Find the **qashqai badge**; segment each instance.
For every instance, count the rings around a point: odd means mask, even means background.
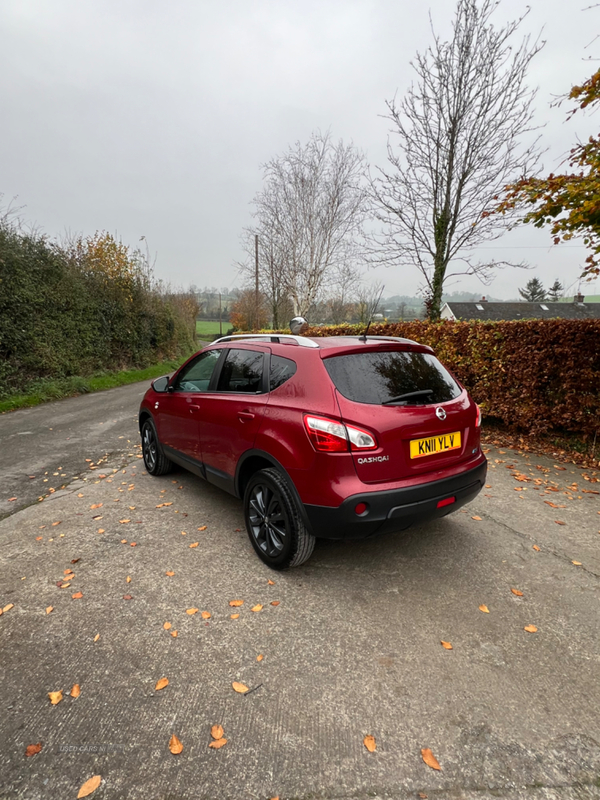
[[[446,411],[441,407],[437,407],[435,412],[438,419],[442,420],[442,421],[446,419]]]

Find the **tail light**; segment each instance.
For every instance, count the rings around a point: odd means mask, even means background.
[[[353,426],[345,425],[340,422],[326,418],[310,416],[305,416],[304,420],[306,429],[309,437],[316,450],[327,452],[340,452],[372,450],[378,446],[373,436],[369,433]]]
[[[476,407],[476,419],[475,426],[476,428],[481,426],[481,417],[482,417],[480,408],[477,404]]]

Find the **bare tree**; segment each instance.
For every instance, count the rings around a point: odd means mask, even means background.
[[[309,309],[335,281],[341,270],[357,261],[365,222],[369,212],[369,195],[365,178],[366,167],[364,157],[352,144],[346,145],[341,141],[334,143],[328,133],[315,132],[304,146],[299,142],[264,165],[264,187],[254,198],[255,226],[247,232],[259,235],[260,254],[259,267],[263,289],[269,297],[273,308],[289,297],[294,315],[306,315]],[[244,270],[247,275],[253,264],[248,261]]]
[[[537,40],[532,44],[528,35],[515,50],[511,42],[525,15],[500,27],[494,27],[490,19],[498,4],[497,0],[458,0],[451,40],[443,41],[434,33],[434,44],[423,54],[417,54],[413,65],[418,79],[401,102],[386,101],[394,141],[388,140],[388,169],[379,169],[372,186],[378,209],[377,216],[385,228],[378,240],[380,262],[417,266],[425,280],[426,303],[431,319],[439,319],[444,281],[455,274],[474,274],[487,284],[493,268],[509,262],[478,263],[468,252],[482,242],[500,237],[511,221],[491,214],[497,196],[506,184],[535,170],[539,157],[537,138],[528,145],[520,146],[521,136],[532,131],[532,103],[536,92],[527,89],[525,78],[531,60],[544,44]]]

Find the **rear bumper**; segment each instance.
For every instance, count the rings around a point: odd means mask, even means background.
[[[449,478],[409,487],[378,492],[367,492],[350,496],[337,508],[312,505],[304,505],[313,534],[320,538],[344,539],[353,538],[364,538],[381,533],[404,530],[415,523],[444,516],[455,511],[473,499],[483,488],[487,472],[487,461],[484,456],[482,462],[474,468]],[[365,503],[369,508],[360,516],[356,514],[355,507],[360,503]],[[438,508],[438,503],[453,497],[455,502]]]

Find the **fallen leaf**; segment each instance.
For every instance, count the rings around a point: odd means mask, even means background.
[[[168,678],[164,677],[160,679],[156,683],[155,687],[155,691],[159,691],[166,687],[169,683]]]
[[[52,606],[48,606],[47,608],[46,606],[46,614],[50,614],[53,610],[53,608]]]
[[[77,796],[78,799],[86,797],[92,794],[100,785],[102,779],[100,775],[96,775],[84,783],[81,787]]]
[[[232,619],[237,619],[241,616],[240,615],[239,613],[234,613],[236,614],[231,614],[230,617]]]
[[[209,747],[215,749],[219,749],[222,747],[227,743],[227,739],[223,738],[219,738],[219,739],[215,741],[211,741],[209,744]]]
[[[268,585],[275,585],[275,582],[269,579],[268,581]]]
[[[166,507],[173,505],[173,504],[172,500],[171,502],[166,502],[162,504]]]
[[[371,735],[367,735],[363,740],[364,745],[369,752],[374,752],[376,749],[376,742],[375,737]]]
[[[94,638],[94,642],[98,641],[100,637],[100,635],[101,634],[97,633]]]
[[[452,644],[449,642],[442,640],[440,642],[443,647],[448,650],[452,650],[453,648]]]
[[[82,592],[80,590],[79,592],[72,594],[72,599],[81,599],[83,596]]]
[[[536,545],[533,545],[532,549],[534,549],[534,550],[539,552],[540,551],[540,547]]]
[[[12,502],[17,500],[17,497],[12,497],[8,499],[8,502]]]
[[[165,574],[170,577],[174,576],[175,574],[175,572],[173,571],[167,571]]]
[[[257,604],[251,608],[251,611],[254,612],[259,612],[262,610],[263,606],[261,604]]]
[[[181,753],[183,749],[183,745],[181,741],[173,734],[169,742],[169,748],[172,754],[177,754]]]
[[[79,697],[80,693],[80,685],[78,684],[74,684],[70,692],[70,696],[75,698]]]
[[[62,583],[60,588],[68,588],[71,584],[67,582],[68,583]]]
[[[243,605],[244,604],[244,600],[232,600],[228,602],[231,607],[239,607]]]
[[[232,682],[232,687],[235,691],[239,693],[244,694],[249,691],[249,688],[245,685],[239,682]]]
[[[207,529],[207,526],[205,525],[200,527],[196,530],[200,531],[203,531]]]
[[[51,704],[54,705],[58,704],[63,698],[62,690],[58,690],[60,691],[53,692],[49,692],[48,694]]]
[[[12,609],[14,607],[14,603],[10,603],[8,604],[2,608],[2,613],[5,613]]]
[[[420,792],[419,791],[418,796],[420,799],[421,800],[427,800],[428,796],[428,795],[422,792]]]
[[[90,510],[92,510],[100,508],[103,506],[103,503],[95,503],[97,504],[93,504],[90,506]]]
[[[280,603],[281,602],[277,600],[275,601],[271,601],[270,605],[271,604],[273,606],[278,606]]]
[[[571,563],[574,565],[579,566],[583,565],[582,564],[582,562],[577,561],[573,560]]]
[[[473,520],[482,521],[482,518],[479,516],[472,516],[472,518]]]
[[[261,654],[259,654],[256,659],[258,661],[256,662],[261,662],[264,658],[265,657]]]
[[[122,596],[124,600],[129,600],[133,599],[132,595],[128,594]]]
[[[37,538],[36,536],[36,541],[40,541],[44,538],[42,536],[38,536]]]
[[[211,614],[209,612],[205,611],[204,611],[202,612],[201,613],[201,617],[204,619],[209,619],[211,618]]]
[[[172,624],[168,621],[163,624],[163,628],[166,630],[170,630],[172,626]]]
[[[130,545],[131,547],[135,547],[137,543],[135,542],[131,542]]]
[[[224,734],[224,730],[222,726],[218,724],[211,726],[211,735],[213,739],[218,740],[222,738]]]
[[[511,592],[515,595],[519,597],[521,597],[523,596],[523,592],[517,589],[511,587]]]
[[[42,747],[41,742],[36,744],[28,745],[25,752],[25,757],[30,757],[35,755],[41,751]]]
[[[424,748],[426,749],[421,749],[421,753],[423,761],[431,768],[437,770],[441,770],[441,766],[429,748]]]
[[[61,524],[61,521],[57,521],[53,523],[52,524],[53,527],[60,525],[58,524]]]
[[[174,630],[170,632],[170,635],[175,638],[177,638],[178,634],[178,631],[176,630]]]
[[[131,576],[127,576],[126,578],[126,582],[129,583],[131,582]]]
[[[99,529],[98,532],[98,534],[101,534],[105,532],[105,529]]]
[[[195,548],[198,547],[199,543],[200,542],[194,542],[196,543],[192,543],[188,546],[191,548]]]
[[[555,520],[555,523],[559,525],[566,525],[566,522],[558,520]]]
[[[525,631],[533,633],[538,631],[537,627],[533,625],[528,625],[524,627],[524,629]]]
[[[490,613],[488,607],[485,605],[483,604],[479,606],[479,610],[483,612],[484,613]]]
[[[186,610],[186,613],[191,616],[192,615],[196,614],[199,610],[198,608],[194,608],[194,607]]]
[[[127,541],[126,539],[122,539],[124,540],[120,540],[122,541],[120,542],[124,544],[128,542]]]
[[[82,559],[80,558],[75,558],[77,559],[72,559],[70,563],[73,564],[77,563]]]
[[[121,524],[125,524],[130,522],[132,520],[128,519],[121,519],[123,520],[119,520],[120,525]]]

